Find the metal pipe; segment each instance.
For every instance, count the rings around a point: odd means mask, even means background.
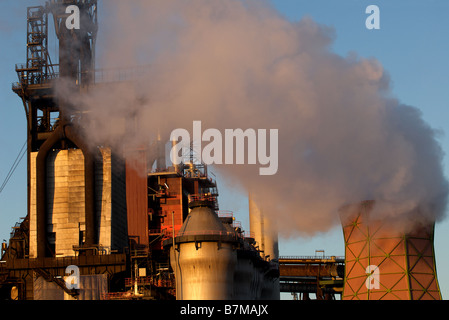
[[[175,270],[175,278],[178,274],[178,271],[176,255],[175,237],[175,230],[174,215],[174,211],[172,211],[172,218],[173,236],[173,250]],[[175,281],[175,289],[178,290],[179,290],[177,286],[178,281]],[[181,291],[182,293],[182,288]],[[182,295],[181,298],[182,300]],[[181,283],[180,281],[179,283]]]
[[[177,155],[175,150],[176,150],[177,141],[176,140],[172,140],[171,143],[172,143],[171,156],[172,160],[176,159]],[[173,162],[172,161],[172,165],[173,167],[175,172],[179,172],[180,170],[180,165]]]
[[[259,246],[262,255],[265,259],[276,260],[279,258],[278,235],[275,227],[275,223],[265,215],[263,213],[254,199],[253,195],[250,193],[248,197],[249,204],[249,208],[250,230],[254,235],[255,240]]]
[[[85,246],[90,247],[96,244],[95,201],[95,158],[87,145],[71,125],[67,125],[61,124],[54,132],[44,143],[39,150],[36,161],[36,187],[37,211],[36,216],[37,226],[37,257],[44,257],[48,254],[46,248],[48,243],[46,233],[47,213],[47,158],[50,151],[56,143],[62,140],[67,139],[74,143],[78,148],[82,150],[84,155],[85,177],[85,211],[86,237]]]

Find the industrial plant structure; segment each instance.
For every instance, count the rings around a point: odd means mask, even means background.
[[[153,144],[116,150],[105,144],[91,146],[88,130],[84,130],[84,116],[89,110],[55,95],[55,87],[63,82],[71,91],[83,95],[105,85],[114,91],[115,82],[102,83],[95,68],[95,48],[98,26],[97,0],[48,0],[44,6],[27,7],[27,62],[16,66],[18,78],[12,89],[22,99],[27,121],[27,214],[13,229],[8,243],[3,243],[0,264],[0,299],[36,300],[55,299],[168,299],[279,299],[281,292],[303,293],[304,300],[314,293],[317,299],[334,299],[338,293],[345,299],[440,299],[433,252],[433,224],[408,234],[390,236],[382,226],[366,223],[373,203],[365,202],[357,207],[357,215],[343,219],[347,257],[280,257],[275,227],[250,194],[249,199],[250,233],[245,232],[234,218],[233,212],[219,211],[217,181],[205,164],[195,161],[194,157],[178,165],[168,164],[165,157],[165,142],[158,138]],[[71,5],[78,6],[83,23],[78,30],[66,28],[66,8]],[[58,64],[53,64],[48,49],[50,20],[54,23],[59,49]]]
[[[88,131],[83,130],[83,115],[89,110],[55,95],[55,87],[62,82],[73,92],[83,94],[105,85],[113,89],[114,83],[103,83],[95,77],[95,46],[98,27],[96,0],[52,0],[41,6],[27,7],[27,62],[16,66],[19,81],[13,84],[13,91],[22,99],[27,119],[28,212],[25,218],[14,227],[9,243],[3,243],[0,270],[0,292],[3,299],[257,299],[279,299],[279,273],[277,261],[277,242],[257,234],[258,240],[243,231],[230,212],[219,212],[217,184],[206,165],[193,161],[171,166],[166,164],[164,142],[159,139],[151,145],[117,151],[106,145],[90,146]],[[49,26],[53,20],[59,44],[59,64],[53,64],[48,49]],[[79,8],[82,22],[79,29],[66,27],[67,9],[71,4]],[[270,243],[270,254],[265,253],[258,243]],[[191,273],[192,268],[201,271],[201,282]],[[77,287],[70,282],[75,275]],[[258,225],[259,233],[264,229]],[[70,274],[75,269],[78,273]]]
[[[324,250],[317,250],[314,256],[281,256],[279,259],[280,281],[280,292],[290,292],[295,300],[309,300],[313,299],[320,300],[335,300],[340,299],[343,290],[345,267],[344,257],[328,256],[324,256]],[[320,251],[323,255],[317,255]]]
[[[177,300],[228,300],[232,299],[271,300],[278,300],[280,295],[279,286],[279,268],[276,260],[264,260],[254,245],[254,239],[246,237],[242,229],[234,226],[232,217],[225,215],[220,218],[214,211],[215,201],[213,196],[194,197],[188,206],[192,209],[182,227],[175,238],[166,240],[163,245],[171,248],[170,253],[171,268],[175,271]]]

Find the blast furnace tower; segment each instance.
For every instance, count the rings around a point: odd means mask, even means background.
[[[43,6],[27,7],[26,63],[15,65],[19,81],[13,85],[13,90],[23,101],[27,122],[28,213],[25,219],[13,234],[4,256],[9,274],[9,280],[17,290],[19,299],[59,299],[64,294],[78,298],[79,292],[68,290],[61,278],[65,275],[65,268],[69,265],[79,266],[81,280],[97,284],[90,286],[90,298],[100,298],[100,291],[107,290],[106,279],[126,268],[126,255],[119,254],[127,244],[126,209],[125,191],[124,167],[110,149],[89,146],[83,129],[82,107],[54,92],[56,87],[63,88],[74,95],[84,93],[94,85],[95,46],[97,31],[97,0],[50,0]],[[52,62],[48,48],[50,20],[52,21],[59,46],[59,56],[56,63]],[[79,9],[80,29],[67,27],[66,20],[72,15],[67,13],[70,5]],[[50,286],[64,290],[51,290]]]

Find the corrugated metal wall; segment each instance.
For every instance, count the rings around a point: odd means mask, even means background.
[[[111,203],[112,207],[111,218],[111,249],[121,249],[128,246],[127,210],[126,197],[126,174],[125,163],[122,158],[112,153],[111,166],[111,183],[112,181],[111,190]]]
[[[167,231],[171,236],[173,231],[173,225],[174,223],[175,233],[176,235],[179,230],[184,222],[183,211],[183,201],[182,196],[183,192],[182,177],[172,177],[168,178],[164,177],[161,177],[161,183],[167,183],[170,188],[170,198],[161,199],[161,209],[165,217],[162,224],[162,229]],[[172,212],[174,212],[173,218],[172,216]]]
[[[84,175],[84,158],[81,150],[78,149],[51,151],[47,162],[48,213],[47,222],[47,232],[55,233],[51,241],[55,243],[55,253],[59,256],[74,256],[73,246],[80,245],[80,233],[85,231],[85,197],[84,190],[85,186]],[[120,250],[127,246],[127,239],[125,188],[125,171],[124,164],[116,156],[112,155],[109,148],[100,149],[102,157],[97,160],[95,171],[95,181],[96,219],[99,242],[104,247],[116,250]],[[31,157],[30,240],[30,258],[36,257],[37,246],[36,203],[36,159],[37,153],[32,153]]]
[[[147,245],[149,244],[148,231],[148,200],[147,169],[146,152],[142,150],[137,150],[132,152],[128,152],[126,158],[126,199],[128,215],[128,235],[131,237],[135,237],[140,244]]]

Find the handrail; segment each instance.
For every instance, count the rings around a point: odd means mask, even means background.
[[[197,231],[186,231],[180,232],[178,233],[178,237],[182,236],[186,236],[205,235],[212,235],[227,236],[231,236],[235,237],[236,236],[235,232],[227,231],[207,230],[201,230]]]
[[[19,74],[19,82],[13,82],[13,89],[18,89],[23,85],[43,84],[60,77],[59,71],[52,70],[60,66],[56,64],[51,64],[47,65],[43,62],[29,67],[28,63],[19,63],[15,64],[16,70]],[[97,69],[93,71],[83,72],[78,73],[77,78],[84,76],[92,75],[94,79],[94,83],[105,83],[124,82],[141,79],[148,74],[149,66],[138,66],[140,67],[116,68],[109,68]],[[41,69],[47,66],[50,70],[46,73]]]
[[[325,260],[334,261],[344,260],[346,258],[343,256],[281,256],[280,255],[279,260],[308,260],[321,261]]]
[[[218,216],[222,218],[233,218],[234,214],[233,215],[233,211],[223,210],[219,210],[217,213]]]
[[[137,279],[137,284],[140,285],[144,285],[149,284],[158,287],[173,287],[174,285],[174,281],[169,279],[159,279],[152,276],[145,276],[147,277],[126,278],[125,279],[125,286],[129,286],[133,285],[136,281]]]

